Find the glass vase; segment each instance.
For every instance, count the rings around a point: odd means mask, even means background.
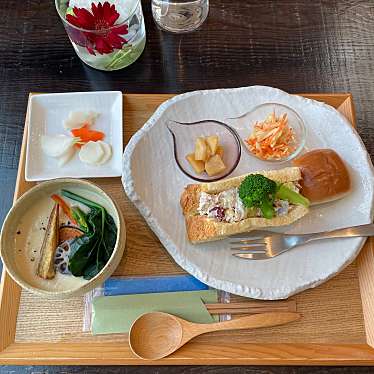
[[[142,53],[145,47],[146,39],[144,19],[140,0],[112,0],[103,2],[82,0],[55,0],[56,8],[75,51],[81,60],[88,65],[96,69],[107,71],[118,70],[126,67],[136,61]],[[112,21],[116,18],[115,22]]]

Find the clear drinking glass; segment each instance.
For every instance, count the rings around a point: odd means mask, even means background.
[[[209,0],[152,0],[152,11],[153,17],[157,25],[167,31],[178,33],[190,32],[198,28],[206,19],[209,11]]]
[[[56,8],[75,51],[82,61],[92,67],[100,70],[109,71],[121,69],[133,63],[142,53],[145,47],[146,40],[144,19],[140,0],[110,0],[106,1],[100,0],[55,0]]]

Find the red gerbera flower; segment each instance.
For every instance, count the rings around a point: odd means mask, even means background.
[[[87,30],[91,30],[96,32],[83,32],[87,39],[86,47],[89,52],[94,55],[95,54],[94,49],[101,54],[105,54],[113,52],[114,49],[121,49],[123,45],[128,41],[121,36],[128,33],[128,26],[126,25],[115,27],[115,23],[119,17],[119,13],[116,11],[115,6],[106,1],[102,5],[100,1],[97,6],[94,2],[91,6],[92,13],[85,8],[73,7],[74,15],[68,14],[66,16],[66,20],[71,24],[77,27]]]

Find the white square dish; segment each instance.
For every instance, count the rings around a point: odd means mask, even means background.
[[[66,93],[44,94],[32,96],[30,100],[30,110],[26,158],[25,177],[27,181],[38,181],[66,177],[79,178],[112,177],[121,176],[123,144],[122,93],[118,91],[104,91],[100,92],[82,92]],[[105,133],[104,140],[112,146],[112,157],[106,164],[99,166],[88,165],[79,160],[78,152],[63,166],[59,168],[57,159],[46,156],[43,152],[41,146],[41,136],[46,135],[53,135],[62,134],[69,135],[69,131],[62,126],[64,121],[73,111],[94,111],[100,114],[92,128]]]

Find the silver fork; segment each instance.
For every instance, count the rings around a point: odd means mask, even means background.
[[[297,246],[316,240],[332,238],[363,237],[374,236],[374,224],[367,224],[365,225],[356,226],[338,229],[330,231],[315,233],[297,235],[276,233],[268,231],[259,231],[234,235],[230,238],[238,240],[230,241],[230,244],[235,246],[230,248],[233,250],[240,250],[241,252],[233,253],[233,256],[246,259],[255,260],[262,260],[275,257]]]

